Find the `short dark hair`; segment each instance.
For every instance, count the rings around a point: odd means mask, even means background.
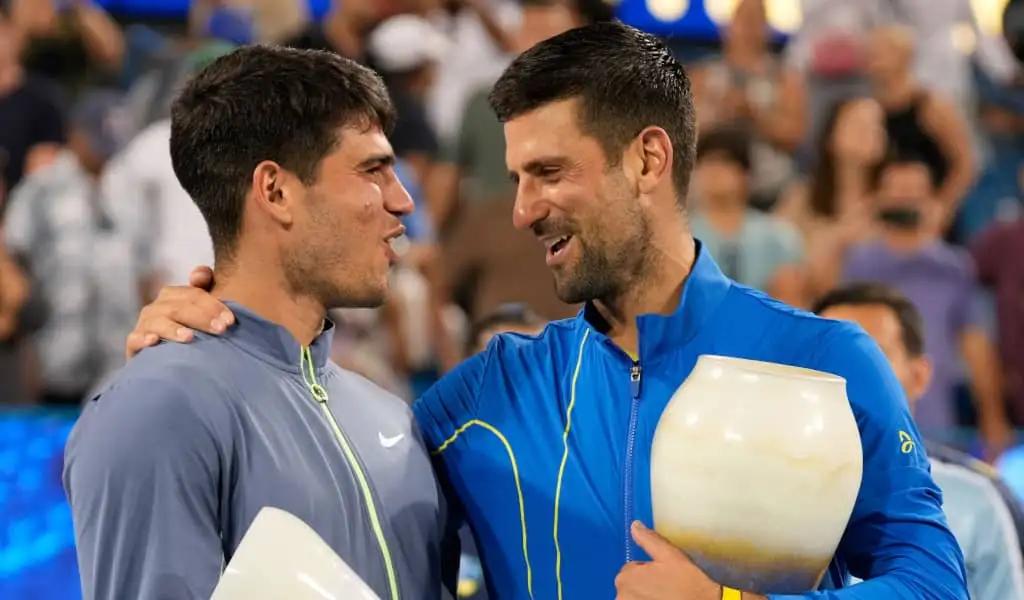
[[[749,172],[751,168],[750,143],[750,135],[742,128],[731,126],[720,126],[700,135],[697,145],[696,156],[697,162],[710,155],[721,155],[741,166],[743,170]]]
[[[680,203],[684,202],[694,162],[696,133],[695,112],[690,82],[683,67],[664,44],[653,36],[617,22],[599,22],[567,31],[539,43],[517,57],[501,76],[493,88],[489,98],[498,119],[504,122],[552,102],[577,97],[581,99],[580,127],[583,131],[595,137],[601,144],[610,162],[615,165],[625,145],[647,126],[661,126],[672,140],[674,150],[673,177]]]
[[[853,306],[882,305],[893,311],[900,324],[902,342],[909,355],[913,357],[923,356],[925,349],[925,343],[923,319],[917,308],[905,295],[886,285],[873,282],[855,282],[833,290],[818,300],[813,307],[813,312],[818,314],[837,306]]]
[[[241,228],[243,210],[254,167],[263,160],[274,160],[309,184],[315,182],[319,162],[339,144],[336,128],[350,124],[369,127],[376,125],[389,132],[395,119],[393,106],[381,79],[369,69],[331,52],[264,46],[246,46],[214,60],[189,81],[173,103],[170,149],[175,175],[197,205],[207,222],[217,258],[231,257]]]
[[[546,321],[528,305],[523,303],[506,303],[497,307],[473,323],[467,346],[467,351],[471,351],[478,343],[480,336],[486,331],[500,327],[541,327]]]
[[[884,176],[890,169],[911,166],[919,166],[924,168],[928,174],[929,181],[933,190],[938,189],[942,180],[941,175],[936,167],[918,154],[908,151],[890,147],[882,161],[873,167],[870,173],[870,190],[874,192],[879,190]]]

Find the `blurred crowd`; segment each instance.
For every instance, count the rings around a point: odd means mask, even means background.
[[[552,35],[586,22],[613,18],[614,8],[601,0],[342,0],[315,21],[305,0],[194,0],[187,23],[125,23],[87,0],[1,0],[0,21],[0,403],[76,406],[123,363],[123,344],[140,308],[164,285],[184,285],[193,266],[213,263],[206,223],[175,179],[168,150],[170,101],[188,75],[240,44],[269,43],[330,50],[375,67],[390,88],[400,118],[391,136],[401,179],[416,202],[386,307],[336,310],[335,360],[410,399],[499,330],[532,331],[579,309],[557,301],[540,244],[510,224],[515,188],[506,174],[502,128],[486,103],[489,87],[515,54]],[[738,0],[717,44],[669,40],[689,68],[699,121],[698,161],[687,204],[693,233],[731,278],[804,309],[840,284],[858,281],[885,283],[909,297],[924,318],[924,346],[935,373],[914,411],[923,432],[953,443],[962,427],[978,427],[991,457],[1013,443],[1013,429],[1024,423],[1024,76],[1002,40],[980,26],[968,0],[802,0],[800,29],[786,38],[769,29],[764,0]]]

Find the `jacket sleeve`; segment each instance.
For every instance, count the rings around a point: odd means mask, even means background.
[[[874,343],[860,328],[848,323],[837,324],[824,341],[816,368],[840,375],[847,380],[847,392],[861,435],[863,455],[863,478],[851,517],[835,555],[863,582],[839,590],[814,592],[801,595],[771,595],[772,600],[962,600],[968,599],[963,556],[942,512],[941,493],[930,475],[930,468],[921,438],[910,416],[903,392],[885,357]]]
[[[72,511],[84,599],[159,598],[209,598],[219,578],[224,558],[218,524],[218,483],[221,477],[218,446],[206,419],[199,414],[200,404],[180,383],[155,378],[121,382],[89,404],[72,433],[65,452],[64,485]]]

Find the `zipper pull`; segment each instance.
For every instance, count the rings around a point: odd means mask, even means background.
[[[638,399],[640,395],[641,379],[641,368],[639,364],[635,362],[631,368],[630,373],[630,380],[632,396],[634,400]]]

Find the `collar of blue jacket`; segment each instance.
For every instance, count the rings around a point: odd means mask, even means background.
[[[300,373],[302,346],[286,328],[259,315],[235,301],[224,302],[235,316],[235,323],[224,335],[225,339],[242,349],[282,369],[292,372]],[[334,323],[325,318],[322,330],[309,346],[314,365],[319,370],[325,366],[329,358],[334,329]]]
[[[731,283],[699,241],[695,239],[695,258],[690,273],[684,283],[679,303],[675,311],[668,315],[652,314],[641,315],[637,319],[639,347],[639,362],[644,364],[691,340],[697,333],[705,328],[705,324],[715,313],[726,296]],[[587,302],[581,310],[577,319],[580,327],[590,327],[597,341],[621,352],[605,334],[607,324],[592,302]]]

